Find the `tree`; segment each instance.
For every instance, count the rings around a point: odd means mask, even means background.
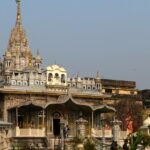
[[[123,99],[121,100],[117,103],[115,105],[116,110],[117,110],[116,114],[117,114],[118,119],[122,121],[122,126],[123,130],[127,130],[129,127],[133,129],[133,132],[138,130],[138,129],[142,124],[142,111],[143,107],[140,101],[139,101],[135,99]]]

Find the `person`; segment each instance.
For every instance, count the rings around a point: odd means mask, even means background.
[[[115,150],[115,141],[113,139],[111,146],[111,150]]]
[[[129,150],[128,144],[128,140],[126,139],[124,142],[123,146],[123,150]]]
[[[118,145],[116,140],[115,143],[114,150],[118,150]]]
[[[64,138],[68,138],[68,134],[69,130],[70,130],[68,125],[67,124],[64,128],[63,133],[64,131]]]

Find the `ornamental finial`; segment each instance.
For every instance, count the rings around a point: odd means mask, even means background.
[[[21,9],[20,4],[21,0],[16,0],[17,6],[17,16],[16,23],[17,25],[21,25],[22,24],[21,21]]]

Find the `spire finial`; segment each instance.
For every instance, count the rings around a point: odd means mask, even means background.
[[[21,25],[21,9],[20,4],[21,0],[16,0],[17,6],[17,16],[16,23],[17,25]]]
[[[100,75],[98,70],[97,72],[96,77],[98,79],[100,79]]]

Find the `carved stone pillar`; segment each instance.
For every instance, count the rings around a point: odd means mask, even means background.
[[[112,124],[112,128],[113,140],[118,142],[119,144],[120,136],[120,129],[121,121],[114,119],[115,120],[111,122]]]
[[[79,118],[81,119],[76,120],[76,126],[77,136],[81,138],[84,138],[86,135],[86,125],[88,122],[89,121],[82,119],[84,118]]]

